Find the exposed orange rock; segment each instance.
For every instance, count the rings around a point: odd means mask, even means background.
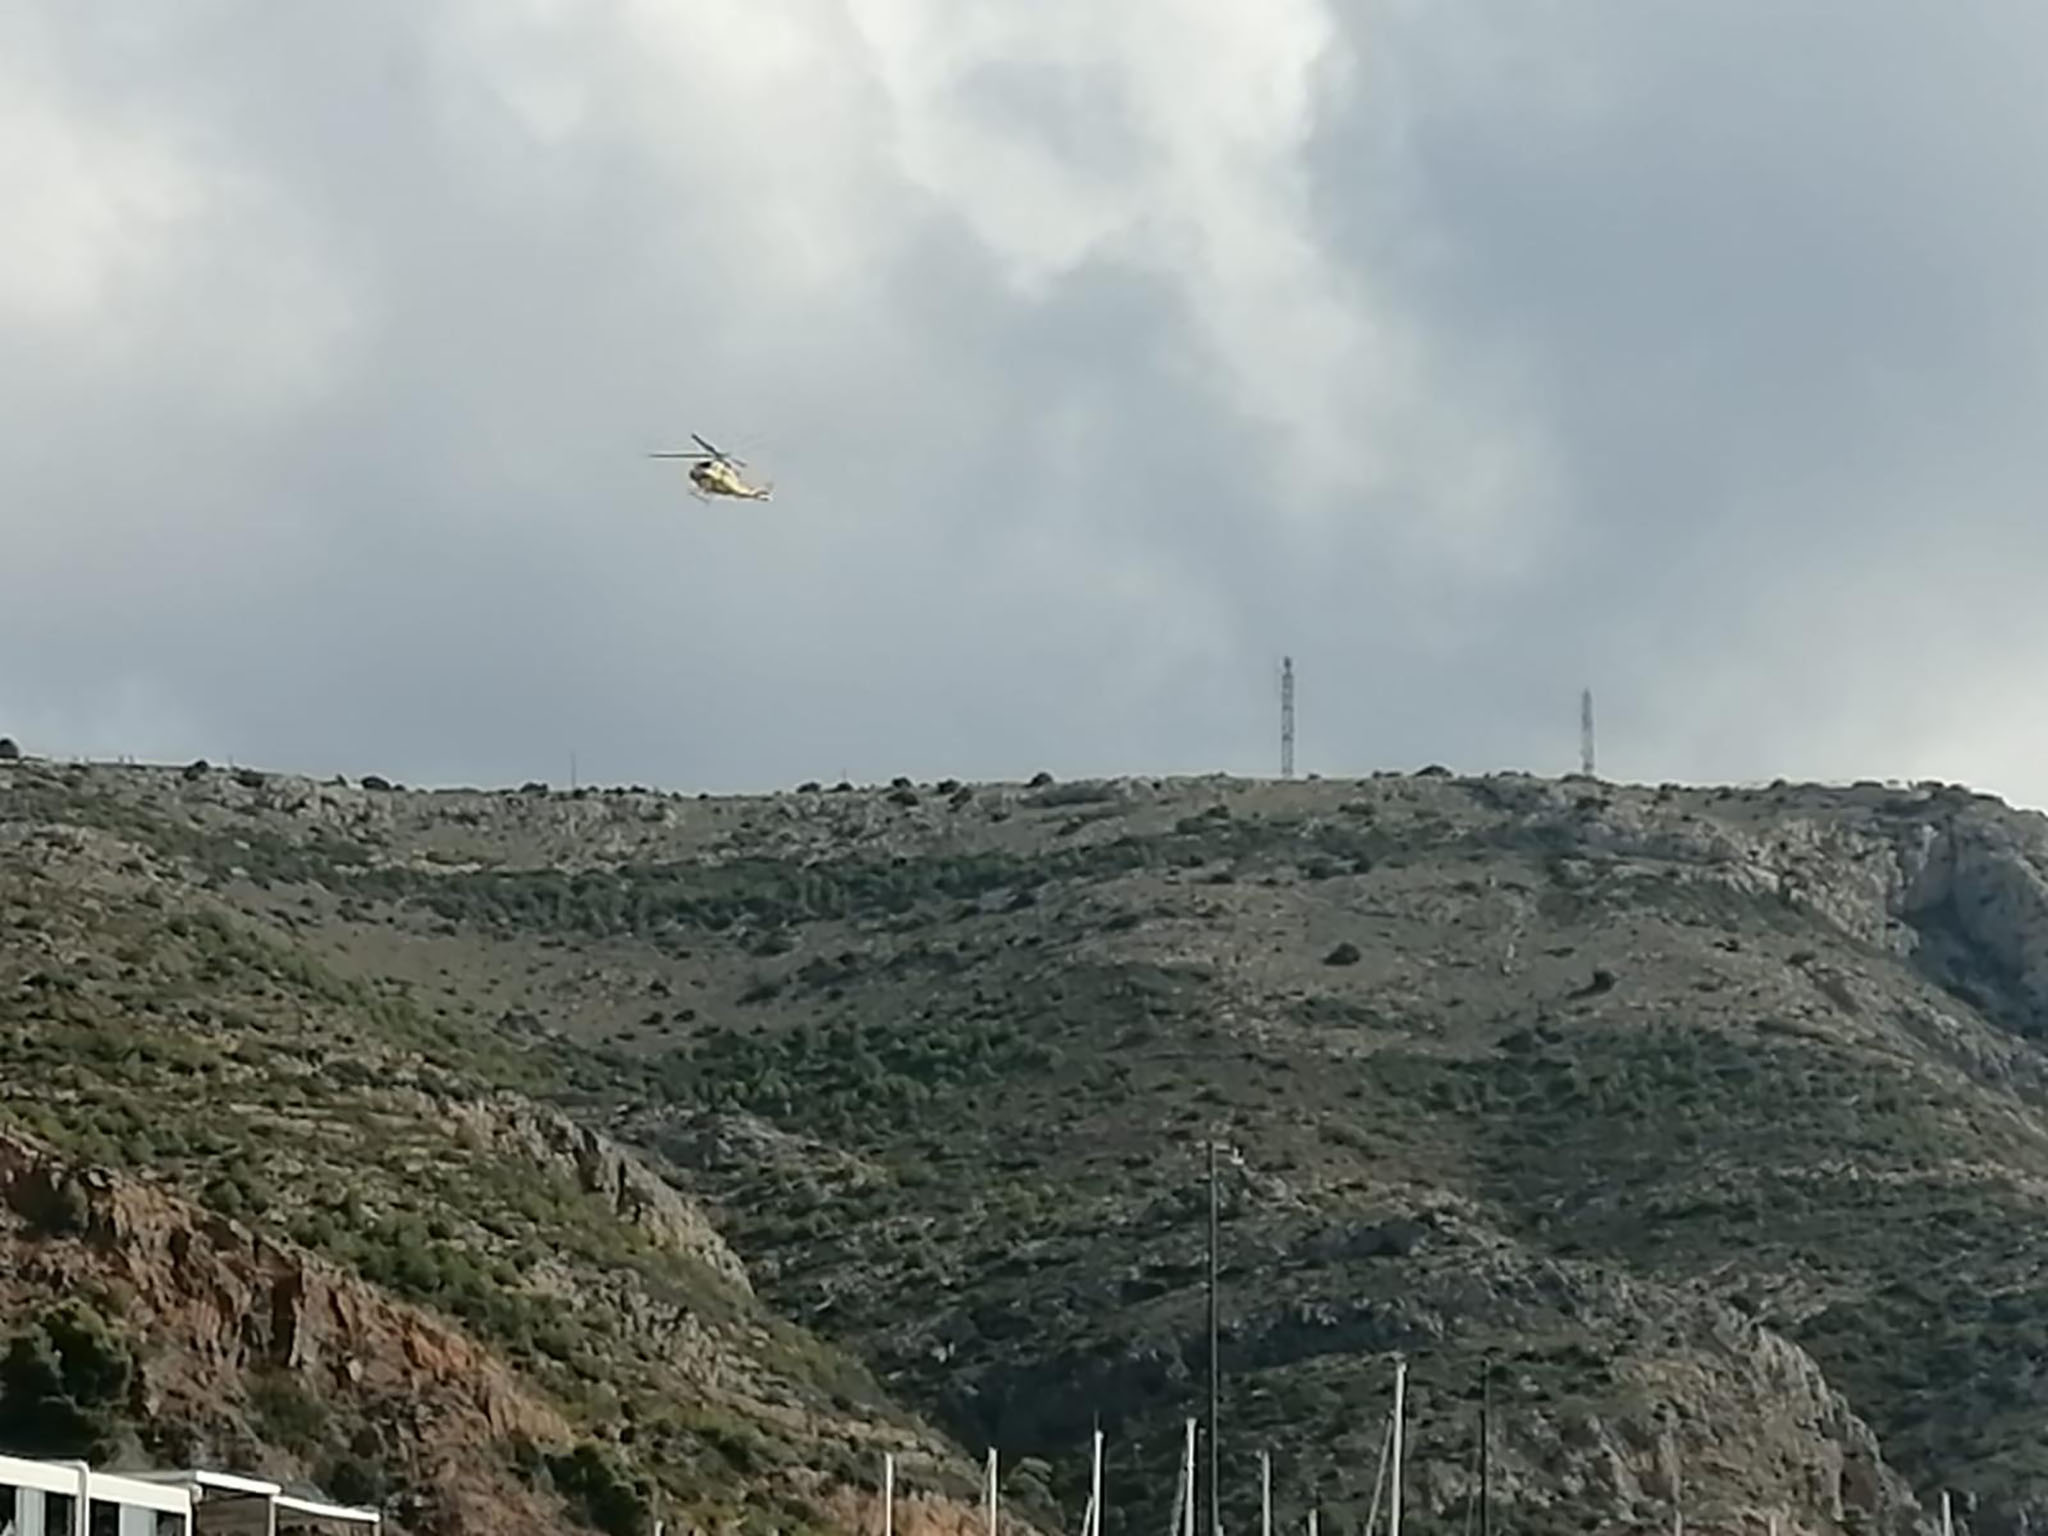
[[[312,1473],[284,1448],[265,1444],[250,1431],[246,1381],[251,1373],[285,1372],[316,1401],[354,1411],[375,1426],[412,1487],[428,1491],[391,1512],[395,1529],[439,1533],[554,1534],[564,1523],[554,1500],[519,1482],[495,1447],[518,1435],[544,1446],[569,1442],[571,1426],[486,1349],[441,1318],[392,1298],[312,1254],[207,1212],[158,1187],[100,1169],[72,1167],[23,1139],[0,1133],[0,1303],[13,1316],[64,1296],[104,1296],[122,1328],[143,1346],[142,1392],[152,1420],[184,1427],[197,1447],[240,1447],[264,1474],[291,1481]]]

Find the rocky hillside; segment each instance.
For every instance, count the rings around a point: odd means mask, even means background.
[[[696,1203],[630,1151],[554,1106],[614,1090],[604,1064],[515,1027],[419,1006],[373,968],[329,965],[299,916],[240,899],[194,864],[194,824],[167,805],[146,822],[68,776],[0,764],[0,1214],[0,1315],[9,1333],[0,1385],[0,1448],[253,1470],[389,1510],[399,1530],[554,1532],[569,1524],[640,1536],[665,1517],[672,1529],[834,1529],[893,1449],[931,1493],[975,1500],[978,1470],[940,1435],[896,1407],[860,1364],[777,1314]]]
[[[819,789],[737,800],[619,791],[426,792],[235,771],[0,763],[0,1016],[10,1168],[96,1165],[120,1176],[16,1172],[12,1315],[19,1338],[0,1413],[19,1439],[26,1401],[67,1401],[75,1433],[273,1465],[437,1530],[533,1522],[851,1527],[865,1521],[880,1446],[898,1447],[930,1528],[968,1528],[981,1447],[1002,1449],[1015,1511],[1048,1531],[1078,1520],[1089,1429],[1105,1428],[1112,1536],[1166,1528],[1183,1417],[1202,1408],[1206,1141],[1221,1139],[1225,1524],[1256,1520],[1258,1450],[1272,1451],[1279,1518],[1351,1530],[1371,1507],[1395,1354],[1410,1361],[1408,1525],[1461,1529],[1473,1513],[1480,1361],[1491,1358],[1497,1526],[1522,1533],[1667,1528],[1675,1493],[1689,1529],[1888,1533],[1920,1526],[1944,1486],[1977,1536],[2048,1516],[2040,1219],[2048,1184],[2048,821],[1945,786],[1710,790],[1428,773],[1351,782],[1190,781]],[[349,1297],[308,1329],[277,1296]],[[75,1384],[64,1340],[95,1342]],[[462,1348],[464,1391],[433,1373]]]

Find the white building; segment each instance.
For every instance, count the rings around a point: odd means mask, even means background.
[[[0,1455],[0,1536],[194,1536],[192,1498],[185,1489],[91,1470],[84,1462],[37,1461]]]
[[[376,1536],[382,1522],[378,1511],[329,1504],[288,1495],[273,1481],[201,1470],[115,1474],[93,1471],[83,1462],[39,1461],[0,1455],[0,1536]]]

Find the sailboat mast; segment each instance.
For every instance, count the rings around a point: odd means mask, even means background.
[[[1492,1360],[1490,1354],[1482,1357],[1481,1369],[1480,1426],[1480,1536],[1492,1536],[1491,1475],[1490,1390]]]
[[[1270,1452],[1261,1451],[1261,1536],[1272,1536],[1272,1507],[1271,1462]]]
[[[1212,1136],[1208,1146],[1208,1399],[1209,1502],[1208,1536],[1220,1536],[1220,1416],[1219,1301],[1217,1144]]]
[[[1103,1432],[1098,1428],[1093,1433],[1093,1456],[1091,1480],[1089,1536],[1101,1536],[1103,1511],[1102,1506],[1102,1474]]]
[[[1673,1468],[1674,1505],[1673,1511],[1674,1527],[1674,1536],[1684,1536],[1683,1474],[1676,1444],[1674,1439]]]
[[[1672,1536],[1683,1536],[1684,1527],[1682,1470],[1674,1415],[1668,1404],[1665,1409],[1665,1433],[1670,1465]]]
[[[1390,1464],[1390,1502],[1388,1536],[1401,1536],[1402,1510],[1402,1474],[1407,1363],[1404,1358],[1397,1358],[1395,1365],[1395,1380],[1392,1416]]]
[[[992,1445],[987,1452],[985,1498],[986,1536],[998,1536],[998,1452]]]
[[[1183,1507],[1183,1536],[1195,1536],[1196,1527],[1195,1504],[1196,1487],[1195,1482],[1197,1421],[1191,1417],[1186,1420],[1185,1430],[1186,1438],[1183,1468],[1183,1476],[1187,1495]]]

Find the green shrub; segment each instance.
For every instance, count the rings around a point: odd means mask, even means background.
[[[591,1526],[609,1536],[644,1536],[651,1529],[652,1491],[644,1481],[630,1476],[611,1453],[593,1441],[583,1441],[567,1453],[548,1455],[545,1465],[556,1490]]]
[[[53,1306],[10,1340],[0,1360],[0,1443],[23,1454],[96,1460],[108,1455],[137,1365],[131,1350],[96,1311],[77,1301]]]

